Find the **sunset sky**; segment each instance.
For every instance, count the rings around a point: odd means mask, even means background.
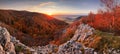
[[[91,11],[95,13],[97,10],[98,9],[102,6],[100,6],[100,1],[98,0],[0,0],[0,9],[6,9],[21,10],[25,10],[33,12],[38,12],[48,14],[50,15],[55,14],[86,14],[90,12]]]

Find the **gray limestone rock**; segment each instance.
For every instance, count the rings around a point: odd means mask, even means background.
[[[9,32],[4,28],[0,27],[0,45],[1,43],[0,48],[0,53],[16,54],[15,49],[15,44],[17,46],[18,45],[24,48],[25,49],[27,49],[33,53],[31,54],[83,54],[82,50],[81,49],[83,48],[85,48],[85,54],[86,53],[87,54],[88,53],[93,54],[93,50],[95,49],[87,48],[84,47],[86,46],[84,46],[79,42],[77,41],[79,40],[84,41],[89,35],[93,34],[93,30],[95,30],[89,26],[84,24],[80,24],[77,29],[74,36],[73,35],[72,39],[63,44],[62,44],[59,46],[54,45],[50,44],[45,46],[40,46],[36,48],[33,49],[23,44],[18,40],[14,37],[10,36]],[[23,54],[25,53],[23,52],[17,52]],[[6,50],[3,50],[4,49]]]
[[[8,31],[7,30],[7,29],[0,27],[0,42],[3,47],[7,42],[10,42],[10,35]]]
[[[15,47],[13,43],[12,42],[8,42],[5,44],[5,48],[6,52],[9,52],[11,54],[16,54],[15,51]]]
[[[93,28],[85,24],[80,24],[77,29],[74,36],[68,41],[65,43],[58,46],[53,45],[39,46],[36,50],[38,54],[50,54],[48,53],[56,54],[84,54],[85,53],[85,54],[89,53],[90,54],[94,54],[94,50],[93,52],[94,49],[90,48],[88,48],[84,46],[79,42],[78,43],[79,40],[83,41],[88,37],[90,36],[88,35],[92,35],[94,30]],[[57,52],[54,52],[55,48],[57,48]],[[84,53],[83,53],[82,49],[86,50],[84,52]]]
[[[10,35],[6,28],[4,28],[0,27],[0,45],[1,43],[0,47],[1,51],[4,51],[6,53],[13,54],[17,54],[15,52],[15,48],[13,43],[11,42],[10,41]],[[5,50],[3,50],[3,49],[4,49]]]

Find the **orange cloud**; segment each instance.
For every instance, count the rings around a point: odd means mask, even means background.
[[[56,10],[56,3],[54,2],[43,2],[35,6],[29,7],[28,10],[35,12],[39,12],[47,14],[54,14],[54,13]]]
[[[51,5],[55,5],[55,2],[43,2],[39,4],[39,7],[47,6]]]

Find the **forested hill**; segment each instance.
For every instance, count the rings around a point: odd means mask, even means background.
[[[48,42],[52,40],[55,32],[60,30],[68,25],[68,24],[63,21],[58,20],[53,17],[40,13],[32,12],[24,11],[8,10],[0,10],[0,26],[6,27],[10,32],[12,36],[14,36],[18,39],[25,44],[29,44],[29,46],[34,45],[44,45],[48,44]]]

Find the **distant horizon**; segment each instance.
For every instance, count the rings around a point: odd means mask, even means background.
[[[1,10],[11,10],[20,11],[24,11],[33,12],[45,14],[49,15],[50,14],[40,12],[34,11],[25,10],[21,10],[11,9],[0,9]],[[83,13],[75,14],[58,14],[60,13],[56,14],[51,14],[54,15],[87,15],[91,12],[87,13]]]
[[[60,15],[88,15],[90,13],[82,13],[80,14],[55,14],[51,16]],[[1,10],[9,10],[20,11],[24,11],[33,12],[35,11],[24,10],[20,10],[8,9],[0,9]],[[35,12],[37,13],[41,13],[41,12]],[[42,13],[42,14],[46,14],[44,13]],[[48,15],[48,14],[47,13],[47,15]]]
[[[46,14],[51,15],[71,15],[84,14],[88,14],[90,12],[96,13],[99,8],[101,7],[100,4],[101,4],[99,0],[33,0],[35,1],[31,0],[27,1],[29,0],[0,0],[0,9],[14,10],[18,10],[22,11],[20,10],[24,11],[22,10],[33,12],[37,12]]]

